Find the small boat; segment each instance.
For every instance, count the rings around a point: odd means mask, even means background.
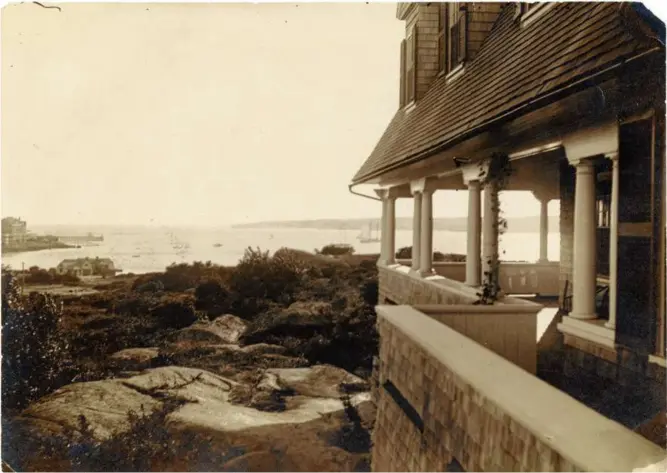
[[[377,233],[373,236],[373,225],[368,223],[368,226],[363,228],[361,234],[356,238],[362,243],[366,243],[379,242],[381,241],[380,237],[379,224],[377,226]]]
[[[131,256],[134,258],[138,258],[142,255],[136,254]]]
[[[220,247],[224,246],[223,245],[219,243],[215,243],[213,246],[217,248]]]

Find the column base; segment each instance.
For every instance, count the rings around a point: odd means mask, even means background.
[[[419,269],[417,268],[412,268],[409,270],[409,274],[412,275],[417,276],[421,276],[421,273]]]
[[[537,260],[537,263],[540,264],[545,264],[550,262],[549,259],[543,259],[541,258]]]
[[[432,269],[428,271],[425,271],[419,270],[418,273],[421,278],[437,275],[436,274]]]
[[[590,320],[597,319],[598,317],[596,313],[577,313],[571,312],[567,315],[572,319],[581,320]]]
[[[616,328],[615,323],[606,322],[604,325],[607,328],[613,330]]]

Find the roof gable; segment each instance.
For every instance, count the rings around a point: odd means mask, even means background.
[[[516,4],[508,4],[503,10],[476,57],[466,66],[463,75],[448,83],[446,77],[439,77],[412,111],[398,110],[371,154],[353,178],[353,183],[360,183],[426,155],[437,146],[443,146],[489,122],[537,98],[551,93],[650,47],[647,43],[636,38],[624,26],[619,13],[619,3],[572,2],[555,4],[529,25],[522,26],[515,16]]]

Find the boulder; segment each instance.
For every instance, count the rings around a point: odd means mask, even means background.
[[[132,378],[79,383],[66,386],[34,403],[15,419],[15,425],[33,439],[47,439],[57,434],[73,435],[80,426],[80,417],[84,415],[89,429],[95,439],[102,441],[129,429],[128,411],[151,413],[161,407],[168,398],[186,401],[166,416],[166,427],[171,436],[191,435],[195,438],[212,439],[204,444],[229,451],[229,445],[237,445],[235,457],[251,455],[235,463],[230,457],[224,459],[232,467],[237,463],[259,466],[265,464],[269,472],[281,468],[281,459],[292,458],[286,464],[301,471],[350,470],[360,459],[359,452],[348,449],[339,441],[341,432],[352,429],[352,422],[346,417],[337,385],[340,381],[358,381],[355,377],[332,367],[315,367],[296,370],[269,370],[265,373],[247,378],[260,381],[251,386],[201,369],[172,366],[150,369]],[[278,392],[285,400],[283,410],[268,411],[232,402],[231,393],[242,386],[268,397]],[[369,404],[370,396],[365,392],[351,396],[352,405]],[[292,437],[285,432],[291,425],[300,439],[298,445],[292,444]],[[318,382],[325,383],[320,388],[314,385]],[[273,459],[267,458],[267,452],[271,452]],[[185,471],[189,465],[184,465],[180,469]],[[221,470],[222,463],[214,468]]]
[[[368,384],[360,378],[340,368],[329,365],[318,365],[305,368],[271,369],[266,370],[266,376],[276,376],[278,385],[285,389],[289,389],[300,395],[319,398],[339,398],[346,393],[345,386],[354,386],[354,391],[369,390]]]
[[[297,301],[284,310],[274,313],[266,313],[256,319],[241,338],[242,344],[270,343],[275,340],[285,337],[308,338],[333,326],[333,309],[330,303],[316,301],[312,302]]]
[[[190,326],[180,330],[174,334],[173,340],[179,342],[198,342],[224,344],[236,344],[247,328],[245,321],[233,315],[228,314],[218,317],[210,322],[198,322]]]
[[[140,371],[152,367],[158,358],[159,348],[130,348],[116,352],[110,356],[110,361],[113,366],[123,370]]]

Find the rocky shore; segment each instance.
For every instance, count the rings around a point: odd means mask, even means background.
[[[17,470],[85,471],[367,471],[370,464],[370,433],[375,416],[367,384],[377,344],[373,306],[377,297],[377,274],[373,262],[353,263],[291,250],[281,250],[272,255],[250,250],[233,269],[202,263],[169,267],[164,273],[129,277],[117,277],[96,288],[96,294],[56,299],[37,294],[26,300],[3,297],[3,459]],[[39,319],[46,312],[58,322],[50,325],[51,334],[37,344],[34,333],[44,334],[44,325],[26,326],[15,321],[19,313]],[[26,375],[20,364],[27,359],[12,357],[18,343],[35,346],[30,354],[34,374]]]

